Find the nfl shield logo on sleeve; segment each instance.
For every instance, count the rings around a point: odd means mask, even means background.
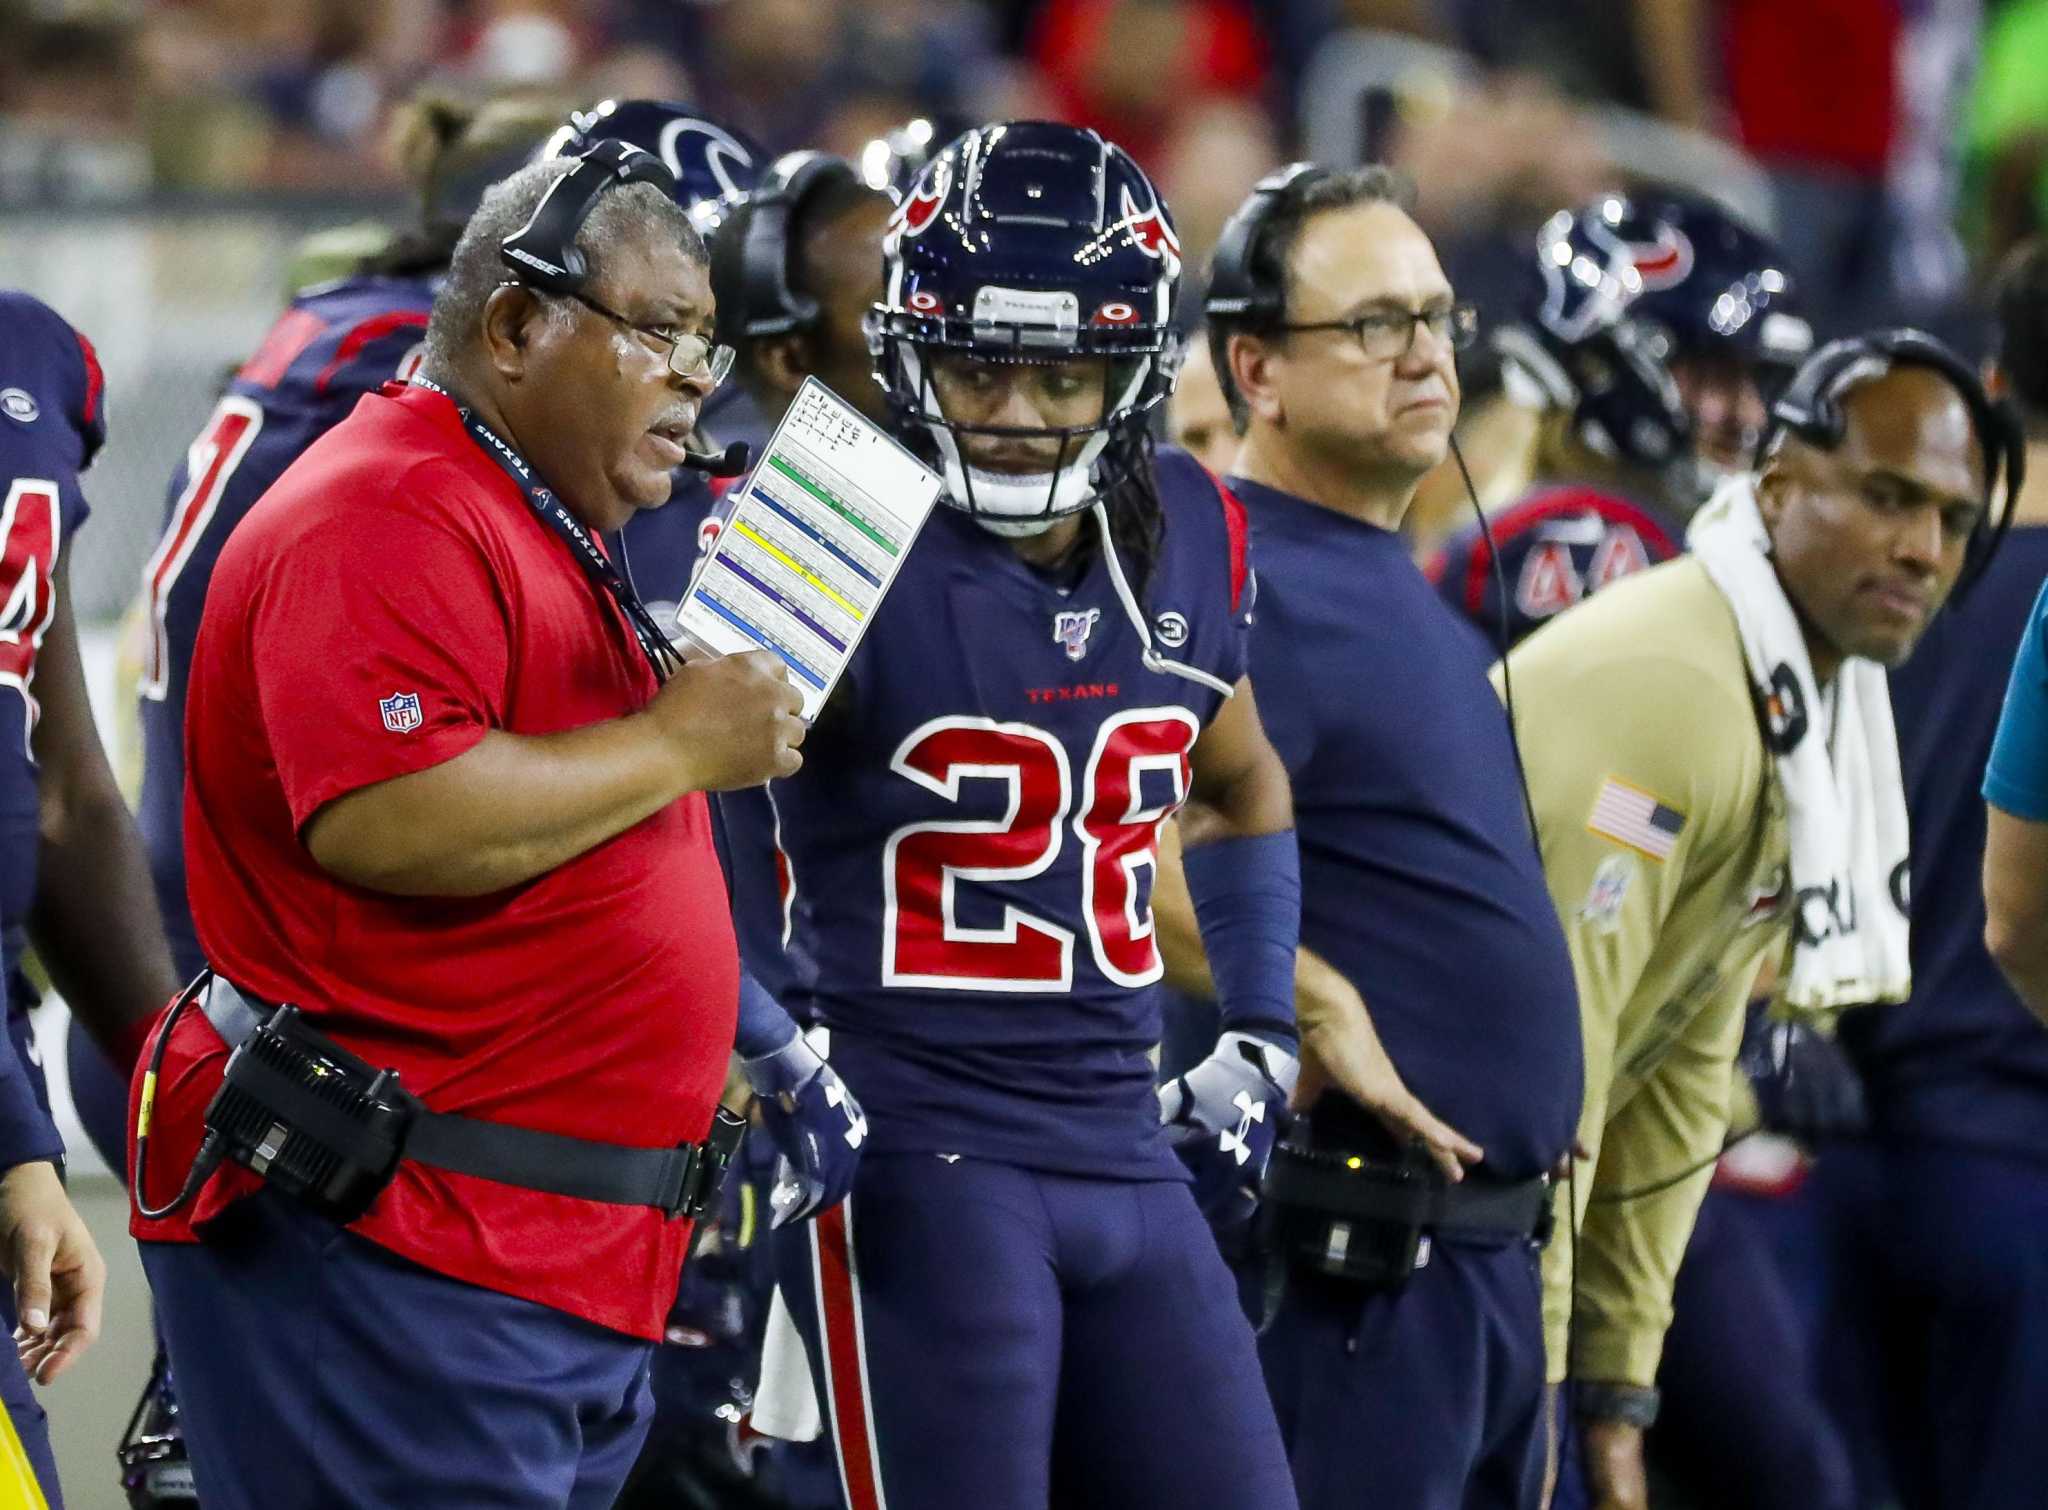
[[[379,700],[379,707],[384,726],[394,733],[406,733],[418,727],[422,721],[421,703],[416,693],[404,692]]]

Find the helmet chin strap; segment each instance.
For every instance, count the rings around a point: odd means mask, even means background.
[[[945,499],[967,510],[978,525],[1003,538],[1028,538],[1042,533],[1087,505],[1093,492],[1089,470],[1077,463],[1063,468],[1055,484],[1052,474],[1001,474],[975,468],[969,477],[956,445],[946,444],[942,446],[947,484]]]
[[[1146,668],[1154,673],[1176,676],[1217,692],[1227,699],[1235,695],[1233,685],[1198,668],[1160,654],[1155,645],[1148,625],[1125,576],[1116,548],[1106,506],[1098,498],[1091,510],[1099,530],[1101,546],[1114,590],[1142,646],[1141,659]]]

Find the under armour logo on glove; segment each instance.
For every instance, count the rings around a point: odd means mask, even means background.
[[[1247,1091],[1239,1091],[1233,1098],[1232,1104],[1243,1114],[1236,1130],[1225,1129],[1218,1140],[1222,1151],[1232,1156],[1238,1165],[1246,1164],[1253,1156],[1252,1136],[1255,1124],[1264,1124],[1267,1108],[1265,1100],[1255,1100]]]
[[[1299,1066],[1291,1051],[1277,1042],[1244,1032],[1223,1033],[1210,1057],[1158,1090],[1162,1116],[1178,1154],[1193,1174],[1196,1203],[1214,1223],[1234,1225],[1249,1217],[1253,1208],[1252,1189],[1265,1170]]]
[[[780,1050],[742,1061],[742,1068],[756,1095],[761,1122],[779,1152],[770,1203],[774,1213],[771,1225],[777,1228],[815,1215],[842,1200],[851,1188],[868,1128],[859,1102],[825,1060],[801,1035],[795,1035]]]

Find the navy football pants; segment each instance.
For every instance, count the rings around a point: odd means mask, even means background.
[[[174,1372],[200,1501],[209,1510],[378,1510],[415,1506],[447,1510],[609,1510],[652,1419],[648,1344],[549,1308],[437,1275],[335,1226],[288,1198],[265,1190],[224,1215],[206,1244],[140,1243]]]
[[[1490,1246],[1436,1242],[1426,1264],[1398,1291],[1375,1291],[1296,1278],[1259,1348],[1304,1510],[1356,1510],[1363,1505],[1409,1510],[1537,1510],[1545,1456],[1544,1350],[1538,1253],[1530,1243]]]
[[[1081,1179],[948,1154],[868,1155],[849,1201],[777,1236],[780,1281],[810,1352],[812,1373],[841,1458],[842,1484],[851,1510],[1082,1510],[1290,1510],[1296,1505],[1250,1332],[1212,1236],[1182,1182]]]
[[[1800,1314],[1798,1300],[1771,1243],[1769,1199],[1713,1188],[1704,1199],[1676,1281],[1673,1315],[1659,1376],[1664,1405],[1648,1442],[1651,1457],[1670,1469],[1706,1503],[1739,1505],[1758,1510],[1852,1510],[1857,1501],[1847,1440],[1824,1408],[1815,1364],[1810,1319]]]

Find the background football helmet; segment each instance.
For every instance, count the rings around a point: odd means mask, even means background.
[[[1695,425],[1672,366],[1686,357],[1719,357],[1735,362],[1755,378],[1763,402],[1813,346],[1812,329],[1797,310],[1796,289],[1776,244],[1712,201],[1673,189],[1633,195],[1611,194],[1553,216],[1539,232],[1530,296],[1523,317],[1495,334],[1510,390],[1543,406],[1568,411],[1579,439],[1596,453],[1661,474],[1677,469],[1674,492],[1703,496],[1713,469],[1699,466]]]
[[[755,186],[769,163],[770,155],[747,135],[709,119],[685,105],[655,101],[607,99],[573,114],[544,144],[538,157],[581,156],[600,141],[621,140],[656,155],[677,178],[679,200],[701,235],[708,238],[742,196]]]

